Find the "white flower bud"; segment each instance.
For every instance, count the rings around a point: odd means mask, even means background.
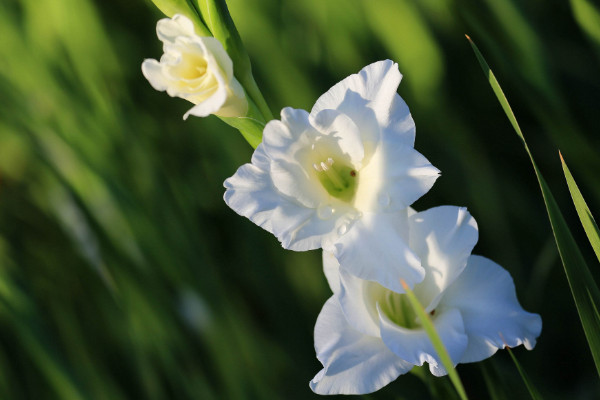
[[[184,115],[185,120],[189,114],[202,117],[212,114],[223,117],[233,117],[246,116],[248,109],[248,103],[243,88],[233,75],[233,65],[230,58],[219,41],[212,37],[201,37],[195,34],[193,22],[183,15],[175,15],[172,19],[166,18],[157,22],[157,36],[163,43],[164,53],[159,62],[153,59],[146,59],[142,65],[142,71],[144,75],[156,90],[165,91],[172,97],[179,97],[192,102],[195,106]]]

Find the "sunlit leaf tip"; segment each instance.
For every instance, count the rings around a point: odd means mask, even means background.
[[[590,243],[599,261],[600,261],[600,230],[597,225],[591,211],[588,206],[583,196],[560,151],[559,152],[562,167],[572,200],[577,212],[578,216]]]

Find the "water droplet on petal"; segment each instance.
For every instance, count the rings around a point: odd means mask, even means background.
[[[348,227],[347,225],[343,225],[339,227],[337,232],[340,236],[345,234],[347,231]]]
[[[378,198],[378,202],[380,206],[385,207],[389,205],[391,200],[389,195],[386,193],[382,193],[384,194],[380,194]]]
[[[331,206],[320,206],[317,210],[317,215],[320,219],[325,220],[331,219],[335,211]]]

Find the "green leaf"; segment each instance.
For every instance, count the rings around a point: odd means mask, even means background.
[[[507,394],[506,389],[501,377],[496,370],[490,367],[492,360],[488,360],[490,361],[479,363],[480,369],[487,387],[490,400],[505,400],[509,399],[509,395]]]
[[[572,199],[583,227],[598,259],[600,262],[600,231],[594,219],[592,214],[585,201],[568,167],[562,156],[559,152],[563,169]]]
[[[435,328],[435,327],[428,314],[422,306],[414,293],[402,279],[401,283],[412,306],[423,326],[443,365],[447,371],[448,375],[461,399],[466,400],[467,396],[459,376],[449,355]]]
[[[510,348],[511,347],[505,346],[505,347],[513,361],[527,388],[532,399],[535,400],[540,400],[543,398],[540,394],[531,382],[531,381],[525,371],[520,364]]]
[[[515,131],[522,141],[526,151],[529,156],[541,189],[557,246],[577,309],[597,370],[600,376],[600,322],[595,311],[600,303],[600,292],[586,263],[546,182],[536,164],[513,112],[495,76],[482,55],[473,41],[467,36],[470,44],[493,90]]]
[[[600,11],[588,0],[571,0],[570,3],[575,19],[584,33],[590,38],[595,45],[600,47]]]

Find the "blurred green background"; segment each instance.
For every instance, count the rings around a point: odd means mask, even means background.
[[[159,58],[162,52],[154,27],[161,15],[148,0],[2,0],[0,12],[0,399],[316,399],[307,383],[321,368],[313,349],[312,330],[320,308],[331,294],[321,270],[320,252],[294,253],[282,249],[274,237],[228,209],[222,200],[222,182],[251,157],[252,150],[238,133],[215,118],[181,120],[190,103],[153,90],[140,72],[143,58]],[[599,269],[572,207],[558,158],[560,148],[593,212],[600,213],[600,118],[600,15],[587,0],[559,1],[465,0],[232,0],[227,2],[253,62],[256,79],[276,116],[283,106],[310,109],[317,97],[335,83],[373,61],[388,58],[397,61],[404,76],[399,92],[409,105],[417,126],[416,148],[443,172],[432,191],[414,205],[419,210],[442,204],[467,206],[479,223],[480,239],[475,251],[496,261],[512,273],[523,308],[542,315],[544,327],[535,351],[514,351],[545,399],[592,399],[600,393],[598,380],[557,253],[537,183],[527,156],[493,95],[463,34],[468,33],[479,45],[506,92],[539,165],[550,184],[597,278]],[[457,367],[472,399],[490,398],[486,383],[497,385],[497,398],[527,398],[526,389],[505,351],[482,363]],[[428,389],[415,377],[408,374],[367,399],[428,399]]]

